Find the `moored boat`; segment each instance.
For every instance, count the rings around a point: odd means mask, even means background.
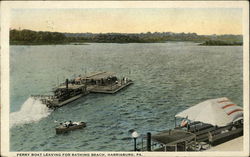
[[[70,122],[66,122],[64,123],[60,123],[60,126],[59,126],[55,128],[56,132],[56,134],[66,133],[66,132],[75,130],[84,128],[85,126],[86,128],[86,123],[84,122],[72,122],[74,123]]]

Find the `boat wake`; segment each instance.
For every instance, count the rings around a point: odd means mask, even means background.
[[[20,110],[16,112],[14,112],[10,114],[10,128],[14,126],[22,125],[25,124],[39,121],[40,120],[43,118],[47,117],[52,111],[43,104],[42,103],[40,100],[35,98],[29,97],[23,104]]]

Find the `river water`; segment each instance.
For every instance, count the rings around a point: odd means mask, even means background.
[[[10,53],[10,151],[128,151],[133,149],[133,141],[127,137],[132,136],[127,132],[131,129],[135,129],[141,134],[154,133],[174,127],[174,115],[183,110],[204,100],[222,97],[227,97],[242,107],[243,83],[243,53],[242,46],[200,46],[196,43],[182,42],[170,42],[166,43],[133,43],[125,44],[103,43],[92,43],[84,45],[53,45],[31,46],[10,46]],[[98,71],[112,71],[121,77],[125,76],[135,81],[133,85],[113,95],[97,94],[91,94],[52,112],[37,100],[32,99],[29,95],[42,94],[49,94],[52,88],[67,78],[72,78],[82,74],[87,74]],[[54,128],[60,123],[67,120],[87,122],[87,128],[60,135],[56,135]]]

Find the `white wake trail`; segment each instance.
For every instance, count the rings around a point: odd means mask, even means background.
[[[42,103],[39,99],[34,99],[36,98],[29,97],[23,104],[20,110],[16,112],[11,113],[10,116],[10,128],[14,126],[21,125],[29,123],[36,122],[42,119],[43,118],[47,117],[52,111],[43,104]]]

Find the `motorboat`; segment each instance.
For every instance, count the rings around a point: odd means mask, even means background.
[[[84,128],[85,126],[86,128],[86,123],[84,122],[70,122],[72,121],[68,122],[60,123],[60,124],[59,126],[55,128],[56,132],[56,134],[66,133],[67,132],[75,130]]]

